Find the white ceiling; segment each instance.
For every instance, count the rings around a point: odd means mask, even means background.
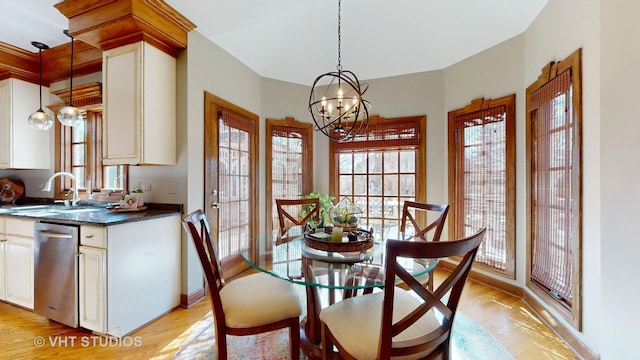
[[[444,68],[506,40],[523,32],[549,0],[345,0],[342,4],[341,68],[352,71],[362,80],[440,69]],[[170,5],[194,23],[197,31],[227,51],[261,76],[310,86],[317,75],[337,69],[337,0],[164,0]],[[36,52],[30,42],[34,40],[54,47],[70,40],[61,31],[67,28],[68,20],[53,7],[59,0],[0,0],[0,41]]]

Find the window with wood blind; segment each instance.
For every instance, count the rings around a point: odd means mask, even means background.
[[[80,124],[73,127],[62,126],[56,121],[57,142],[60,156],[57,161],[56,171],[62,171],[74,174],[78,181],[77,187],[81,197],[85,198],[92,193],[99,192],[103,190],[120,193],[126,191],[128,165],[112,165],[108,166],[102,164],[102,110],[82,110],[83,120]],[[55,198],[63,198],[72,188],[72,180],[67,177],[58,177]]]
[[[582,170],[581,145],[581,49],[559,63],[552,62],[544,67],[537,81],[527,88],[527,169],[528,219],[527,286],[544,301],[555,309],[580,331],[581,325],[581,214]]]
[[[266,130],[266,162],[271,165],[267,167],[267,199],[269,199],[267,213],[267,229],[277,227],[278,221],[278,216],[275,201],[277,199],[297,199],[306,194],[312,192],[313,171],[312,154],[313,141],[312,132],[312,124],[299,122],[292,118],[286,118],[282,120],[267,119]]]
[[[510,95],[494,100],[476,99],[464,108],[448,112],[449,200],[450,204],[449,221],[450,238],[459,238],[471,235],[483,226],[488,229],[474,261],[487,270],[515,279],[515,112],[515,95]]]
[[[353,140],[346,142],[330,142],[330,153],[333,160],[330,164],[330,194],[336,197],[336,202],[346,196],[364,212],[359,226],[381,231],[386,228],[399,227],[404,200],[425,201],[426,193],[426,116],[405,117],[388,119],[372,116],[366,133],[356,136]]]

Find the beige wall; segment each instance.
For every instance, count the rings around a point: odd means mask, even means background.
[[[600,185],[599,193],[601,204],[598,215],[601,220],[601,230],[593,236],[600,238],[600,274],[596,281],[601,283],[602,301],[601,305],[600,347],[602,359],[628,359],[638,357],[640,350],[638,323],[640,319],[638,275],[638,256],[640,245],[638,232],[640,195],[640,152],[637,145],[640,132],[640,122],[638,118],[638,84],[640,77],[640,48],[637,43],[640,38],[640,23],[637,18],[640,13],[640,2],[624,0],[601,0],[601,25],[600,80],[598,91],[601,103],[598,121],[593,124],[601,143],[600,152],[600,170],[597,175]]]
[[[178,121],[184,133],[179,133],[178,145],[179,149],[179,163],[176,169],[181,184],[186,184],[185,189],[179,188],[180,196],[184,197],[185,211],[188,213],[198,208],[204,208],[209,200],[204,193],[204,159],[203,155],[204,143],[204,91],[209,92],[256,114],[261,114],[261,79],[258,75],[218,46],[209,41],[197,32],[189,32],[188,49],[178,58],[178,97]],[[183,279],[182,290],[186,295],[202,287],[202,274],[199,262],[191,241],[183,233]],[[145,167],[141,171],[148,171]]]
[[[583,332],[575,335],[598,354],[601,348],[601,325],[603,313],[600,296],[601,292],[601,260],[600,256],[601,240],[600,228],[601,220],[600,198],[601,194],[600,177],[600,150],[601,146],[599,134],[600,126],[600,23],[599,14],[600,0],[581,0],[579,8],[574,0],[555,0],[549,2],[524,35],[524,83],[525,87],[532,83],[540,73],[542,67],[549,62],[562,60],[577,49],[582,47],[583,131],[583,207],[582,280]]]

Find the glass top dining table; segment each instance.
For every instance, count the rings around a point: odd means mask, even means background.
[[[245,262],[255,269],[296,284],[330,289],[357,290],[382,287],[384,283],[383,271],[386,245],[386,239],[392,239],[408,241],[423,241],[408,234],[397,231],[393,231],[383,238],[373,234],[372,247],[359,251],[329,251],[316,249],[306,240],[302,234],[289,236],[283,241],[278,237],[279,231],[275,230],[267,232],[256,238],[250,249],[244,249],[240,252]],[[404,264],[405,268],[417,278],[426,275],[434,269],[437,264],[437,259],[408,259]],[[326,274],[326,270],[331,268],[341,276],[318,276],[322,274]],[[305,275],[305,266],[314,273]],[[348,241],[345,234],[344,242]]]
[[[320,250],[302,234],[290,235],[285,239],[279,238],[279,229],[265,233],[255,239],[250,249],[241,250],[242,257],[251,267],[257,270],[305,287],[306,295],[306,315],[301,322],[301,349],[310,359],[319,359],[321,354],[320,349],[320,322],[318,316],[322,308],[347,298],[373,292],[384,286],[384,263],[387,238],[406,241],[424,241],[409,234],[396,231],[387,231],[384,236],[372,233],[370,247],[359,251],[332,251]],[[438,264],[438,259],[407,259],[403,266],[425,285],[431,272]],[[346,233],[342,242],[349,242]]]

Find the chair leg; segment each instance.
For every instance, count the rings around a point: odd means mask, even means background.
[[[300,356],[300,333],[299,320],[300,319],[296,318],[294,323],[289,328],[290,355],[292,360],[299,360]]]
[[[322,360],[331,360],[333,357],[333,343],[329,335],[329,331],[330,331],[324,323],[321,323],[321,332]]]
[[[217,358],[219,360],[227,360],[228,354],[227,356],[227,351],[226,334],[222,333],[222,334],[217,331],[216,332],[215,338],[216,336]]]

